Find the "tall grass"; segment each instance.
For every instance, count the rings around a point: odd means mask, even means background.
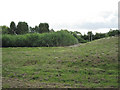
[[[57,31],[59,32],[45,33],[41,34],[35,33],[31,34],[19,35],[11,35],[5,34],[7,35],[2,35],[2,46],[5,47],[47,47],[51,46],[49,47],[58,46],[63,46],[72,45],[78,43],[78,41],[74,36],[67,32],[63,31]]]

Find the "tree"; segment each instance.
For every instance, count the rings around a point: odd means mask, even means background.
[[[111,30],[107,33],[109,37],[110,36],[118,36],[120,33],[120,31],[119,30],[115,30],[109,29]]]
[[[79,43],[85,43],[87,41],[81,36],[83,35],[79,32],[77,31],[71,32],[73,31],[68,32],[70,31],[67,32],[71,34],[78,40]]]
[[[35,28],[35,32],[39,32],[39,26],[35,26],[34,30]]]
[[[94,35],[94,39],[98,39],[102,38],[107,37],[107,34],[105,33],[97,33]]]
[[[51,32],[55,32],[52,28],[50,31]]]
[[[1,33],[4,34],[9,34],[9,27],[8,27],[4,25],[5,26],[0,26],[0,35]]]
[[[10,30],[9,28],[10,32],[9,30],[10,34],[16,34],[16,26],[14,22],[12,21],[10,24]]]
[[[17,26],[17,32],[15,33],[20,34],[25,34],[29,32],[28,25],[26,22],[19,22]]]
[[[39,28],[38,32],[40,33],[49,32],[49,27],[48,23],[41,23],[39,24]]]
[[[80,32],[76,31],[74,31],[76,34],[81,36],[82,34]]]
[[[30,33],[34,33],[35,32],[35,28],[30,27]]]
[[[88,34],[89,40],[90,41],[92,41],[92,34],[93,36],[92,31],[90,31],[86,34]]]
[[[89,40],[88,35],[85,34],[81,36],[84,40],[88,41]]]

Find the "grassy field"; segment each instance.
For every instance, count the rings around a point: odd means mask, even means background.
[[[2,55],[3,55],[2,62],[3,67],[2,68],[2,73],[3,77],[2,79],[3,84],[3,88],[23,88],[21,87],[28,88],[60,88],[58,87],[65,88],[82,88],[82,87],[86,88],[107,87],[105,88],[114,87],[118,87],[118,38],[116,37],[107,37],[109,38],[105,38],[93,41],[88,43],[82,44],[80,46],[76,47],[27,47],[7,48],[3,48]]]

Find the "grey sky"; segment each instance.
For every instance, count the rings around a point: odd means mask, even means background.
[[[120,0],[1,0],[0,11],[1,11],[0,18],[0,25],[5,25],[9,26],[9,25],[11,21],[15,21],[16,25],[19,21],[26,21],[28,24],[29,25],[33,27],[33,26],[37,25],[41,22],[45,22],[49,23],[50,27],[50,29],[52,28],[56,30],[65,29],[76,31],[76,30],[84,33],[84,30],[87,31],[91,30],[106,29],[106,31],[111,28],[118,28],[117,22],[118,20],[118,1]]]

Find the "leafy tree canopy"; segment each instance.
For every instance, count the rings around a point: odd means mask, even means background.
[[[17,26],[17,32],[15,33],[20,34],[25,34],[29,32],[28,25],[26,22],[19,22]]]

